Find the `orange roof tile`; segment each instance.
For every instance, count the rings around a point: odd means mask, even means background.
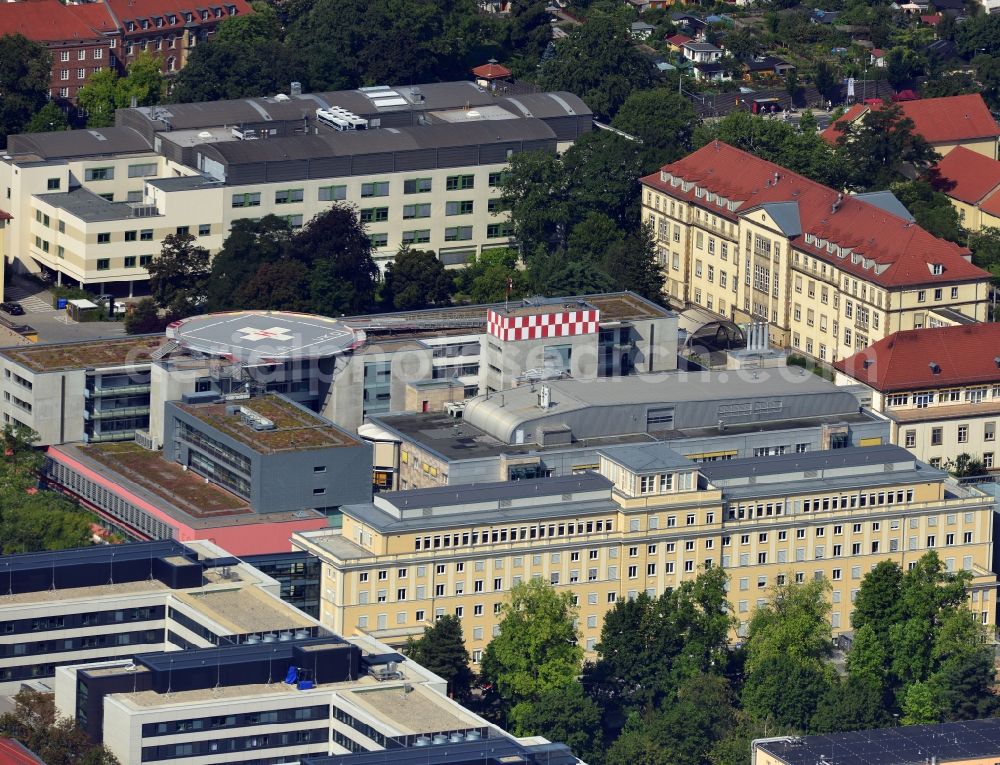
[[[881,392],[927,389],[960,385],[1000,383],[1000,323],[974,323],[954,326],[900,331],[886,337],[863,350],[834,364],[838,370]],[[937,372],[931,367],[932,363],[937,365]]]
[[[715,215],[732,220],[763,205],[777,203],[796,203],[802,233],[790,235],[789,239],[796,248],[869,282],[885,287],[915,287],[989,279],[989,274],[968,262],[971,255],[968,249],[934,236],[911,221],[896,216],[868,202],[852,196],[842,196],[836,191],[722,142],[713,142],[661,170],[739,204],[735,212],[696,196],[693,186],[688,192],[662,179],[660,171],[642,179],[643,184],[711,211]],[[819,247],[813,237],[833,243],[852,252],[839,255]],[[934,275],[931,268],[936,265],[943,266],[942,274]]]
[[[45,43],[96,40],[116,31],[116,24],[104,3],[77,5],[64,5],[58,0],[33,0],[29,2],[0,3],[0,35],[11,34],[20,34],[32,40]]]
[[[475,77],[489,80],[496,79],[504,79],[512,76],[511,70],[497,63],[489,63],[473,68],[471,71]]]
[[[934,168],[938,176],[936,184],[941,191],[954,199],[975,205],[1000,185],[1000,161],[993,160],[960,145],[946,155]]]
[[[979,93],[956,96],[914,100],[899,103],[902,113],[914,122],[915,131],[931,143],[953,143],[971,139],[1000,137],[1000,129]],[[858,119],[871,108],[881,108],[877,105],[858,104],[850,108],[840,120],[823,131],[823,137],[833,144],[842,132],[841,123],[849,124]]]

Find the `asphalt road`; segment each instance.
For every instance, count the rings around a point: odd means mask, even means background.
[[[77,323],[69,319],[65,311],[51,308],[52,303],[51,294],[28,281],[12,279],[5,291],[5,300],[19,302],[25,310],[25,315],[12,316],[0,310],[0,316],[16,324],[26,324],[34,328],[38,333],[38,342],[84,341],[120,337],[124,335],[124,325],[122,321]]]

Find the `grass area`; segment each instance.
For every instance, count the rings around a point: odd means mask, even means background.
[[[133,442],[121,442],[80,447],[86,455],[103,465],[126,477],[131,481],[194,517],[202,518],[220,515],[233,515],[251,512],[247,502],[189,471],[182,470],[181,465],[164,459],[160,452],[149,451]]]
[[[144,337],[105,341],[26,346],[4,352],[7,356],[35,372],[56,371],[75,368],[108,366],[147,362],[151,352],[160,346],[162,337]]]

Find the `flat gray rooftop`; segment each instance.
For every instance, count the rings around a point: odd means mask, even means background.
[[[146,139],[134,129],[123,127],[109,127],[89,130],[74,130],[24,134],[9,136],[6,153],[16,157],[21,155],[32,156],[45,160],[67,159],[81,157],[95,157],[134,153],[152,153],[152,147]]]
[[[793,454],[778,455],[765,458],[746,458],[706,463],[700,467],[702,473],[712,481],[720,481],[749,476],[779,475],[796,472],[807,472],[849,468],[870,468],[874,466],[892,465],[899,469],[916,467],[917,460],[910,452],[900,446],[890,445],[857,447]],[[942,471],[934,471],[939,476],[947,475]]]
[[[185,176],[151,179],[146,182],[156,188],[167,192],[178,191],[183,191],[223,185],[219,181],[198,175],[192,176]]]
[[[608,490],[613,485],[610,480],[596,473],[579,474],[532,480],[464,484],[456,488],[447,486],[380,493],[377,497],[390,504],[401,508],[412,509],[439,507],[450,505],[466,505],[489,501],[523,499],[543,495],[570,494],[574,492]]]
[[[636,473],[644,473],[671,470],[681,468],[693,468],[695,463],[663,443],[620,446],[602,453],[611,460]]]
[[[83,187],[79,187],[64,193],[52,193],[35,195],[39,200],[65,211],[84,221],[93,222],[116,220],[126,220],[134,218],[138,221],[148,220],[148,216],[144,218],[139,218],[134,215],[133,208],[127,203],[111,202]]]

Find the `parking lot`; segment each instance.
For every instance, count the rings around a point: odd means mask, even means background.
[[[26,324],[37,330],[39,342],[55,342],[81,340],[92,340],[124,336],[124,325],[122,321],[74,322],[67,315],[66,311],[53,308],[52,297],[50,293],[28,281],[11,279],[4,290],[4,300],[19,303],[26,313],[15,317],[0,310],[0,316],[16,324]]]

